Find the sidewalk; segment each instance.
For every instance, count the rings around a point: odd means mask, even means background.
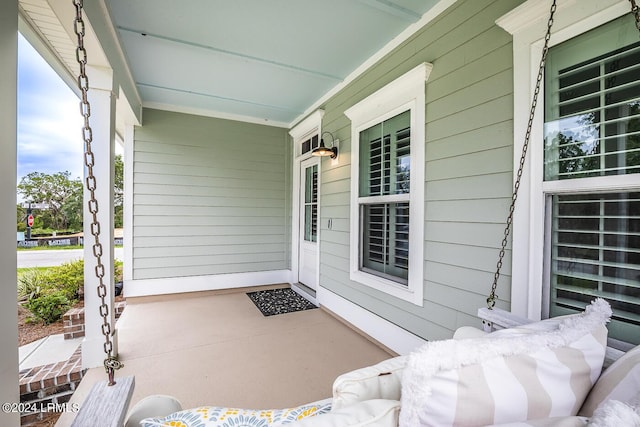
[[[68,360],[79,347],[83,338],[70,339],[64,340],[64,334],[58,334],[46,337],[23,346],[19,347],[19,370],[21,371],[28,368],[60,362]]]

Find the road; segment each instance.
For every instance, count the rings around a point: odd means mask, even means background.
[[[66,250],[31,250],[17,251],[17,268],[56,266],[69,261],[83,258],[84,254],[82,249],[70,249]],[[123,248],[119,247],[114,249],[114,255],[116,259],[124,260]]]

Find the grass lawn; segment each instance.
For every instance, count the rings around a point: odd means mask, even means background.
[[[72,245],[68,246],[47,246],[25,247],[17,247],[17,251],[28,251],[49,250],[60,250],[77,249],[81,249],[84,247],[81,245]]]
[[[28,251],[49,250],[65,250],[78,249],[82,249],[85,247],[81,245],[73,245],[69,246],[47,246],[25,247],[18,247],[16,251]],[[114,245],[115,248],[119,248],[123,247],[123,245]]]

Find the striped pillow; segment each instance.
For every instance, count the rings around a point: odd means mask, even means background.
[[[589,391],[601,372],[606,346],[607,330],[605,326],[611,315],[611,309],[603,299],[597,299],[582,314],[566,317],[556,323],[548,322],[539,331],[534,327],[524,331],[520,329],[480,338],[429,342],[409,356],[402,380],[402,407],[400,418],[400,427],[433,426],[467,426],[488,425],[554,417],[560,417],[576,415]]]
[[[584,427],[588,425],[589,419],[585,417],[573,416],[566,417],[557,417],[534,420],[529,420],[502,424],[491,426],[492,427]]]
[[[636,396],[640,393],[640,345],[629,351],[605,370],[590,392],[583,406],[580,411],[580,415],[585,416],[591,416],[600,404],[608,400],[615,400],[628,403]]]

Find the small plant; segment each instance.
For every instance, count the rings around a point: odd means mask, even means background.
[[[123,263],[121,260],[115,259],[114,262],[114,282],[122,282],[123,280]]]
[[[41,295],[43,289],[47,286],[46,275],[44,271],[33,268],[25,271],[20,274],[19,273],[17,290],[18,294],[18,301],[28,301]]]
[[[52,268],[47,271],[46,279],[50,288],[60,291],[62,291],[68,300],[74,300],[79,298],[80,294],[80,290],[83,286],[84,282],[84,261],[81,259],[73,261],[67,262]]]
[[[41,321],[45,324],[50,324],[58,321],[71,306],[69,299],[61,291],[55,292],[55,291],[29,300],[25,305],[32,314],[36,320]]]
[[[84,261],[80,259],[75,261],[68,262],[56,267],[44,268],[35,268],[19,272],[18,283],[18,298],[31,313],[33,317],[30,321],[38,321],[48,324],[58,321],[77,299],[81,298],[84,284]],[[122,281],[122,261],[115,260],[114,267],[114,282]]]

